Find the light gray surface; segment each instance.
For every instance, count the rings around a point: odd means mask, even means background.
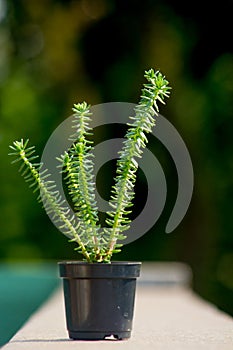
[[[37,313],[33,315],[25,325],[6,346],[3,347],[4,350],[18,350],[22,349],[39,350],[44,349],[53,350],[80,349],[87,350],[91,349],[96,350],[109,350],[119,348],[126,350],[154,350],[233,350],[233,319],[210,304],[198,297],[187,287],[175,285],[169,287],[150,284],[139,283],[137,288],[134,323],[133,331],[131,339],[126,341],[119,341],[109,340],[93,342],[87,341],[75,341],[69,340],[65,326],[65,317],[64,312],[63,297],[61,289],[56,292],[52,297]]]

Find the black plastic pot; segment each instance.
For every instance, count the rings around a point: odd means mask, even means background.
[[[113,336],[118,339],[125,339],[131,336],[136,284],[136,278],[139,276],[141,263],[137,262],[113,262],[109,264],[77,262],[59,262],[60,275],[63,279],[64,294],[65,302],[67,327],[70,338],[82,340],[98,340]]]

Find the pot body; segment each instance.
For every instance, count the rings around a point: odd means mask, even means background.
[[[66,313],[67,326],[69,337],[73,339],[92,340],[103,339],[110,336],[113,336],[118,339],[124,339],[129,338],[131,334],[133,317],[136,283],[136,278],[139,276],[141,263],[137,262],[113,262],[109,264],[77,262],[73,261],[69,262],[59,262],[60,275],[63,279],[63,283]]]

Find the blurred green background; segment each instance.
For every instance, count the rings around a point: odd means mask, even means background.
[[[233,186],[233,140],[232,136],[233,58],[231,30],[233,4],[230,0],[220,3],[197,1],[191,3],[146,0],[142,1],[96,0],[67,1],[44,0],[38,1],[22,0],[14,1],[0,0],[0,222],[1,226],[0,243],[0,257],[3,262],[72,259],[77,258],[72,245],[53,225],[17,172],[17,167],[10,164],[8,145],[16,139],[29,138],[40,155],[52,131],[66,118],[70,116],[73,103],[85,100],[92,104],[116,101],[138,103],[144,70],[150,68],[160,69],[170,82],[173,89],[166,106],[161,109],[161,113],[172,122],[183,138],[189,150],[193,162],[195,181],[193,198],[187,214],[177,229],[169,235],[164,233],[177,191],[177,177],[173,163],[166,151],[156,140],[151,140],[151,147],[162,165],[167,177],[168,195],[165,210],[153,228],[139,240],[126,246],[116,258],[129,260],[184,261],[192,267],[194,274],[194,289],[201,295],[233,316],[233,239],[232,208]],[[140,189],[136,196],[136,208],[140,211]],[[105,172],[100,186],[111,181]],[[138,181],[145,186],[142,173]]]

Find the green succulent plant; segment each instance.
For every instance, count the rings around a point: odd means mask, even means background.
[[[113,254],[121,250],[121,242],[126,237],[124,233],[129,227],[131,221],[129,217],[133,205],[134,189],[138,164],[136,159],[142,157],[143,150],[148,142],[146,135],[152,132],[159,110],[157,102],[165,103],[164,99],[169,96],[170,90],[169,83],[160,72],[149,69],[144,75],[147,81],[143,86],[140,102],[135,108],[135,115],[130,117],[130,121],[123,145],[118,157],[115,182],[112,188],[109,204],[113,210],[107,212],[106,227],[102,229],[99,223],[97,203],[95,197],[93,146],[90,136],[92,132],[90,125],[91,117],[90,106],[85,102],[75,104],[73,108],[73,125],[75,132],[70,138],[73,142],[71,148],[58,158],[59,164],[65,180],[69,195],[75,208],[75,215],[72,215],[70,210],[56,188],[55,182],[49,179],[50,175],[47,169],[42,170],[43,163],[35,161],[35,146],[28,146],[29,140],[15,141],[10,147],[12,151],[10,155],[17,156],[12,163],[21,162],[19,171],[34,192],[39,192],[38,200],[43,199],[43,205],[48,214],[52,215],[54,221],[72,241],[78,243],[76,248],[87,262],[110,262]]]

